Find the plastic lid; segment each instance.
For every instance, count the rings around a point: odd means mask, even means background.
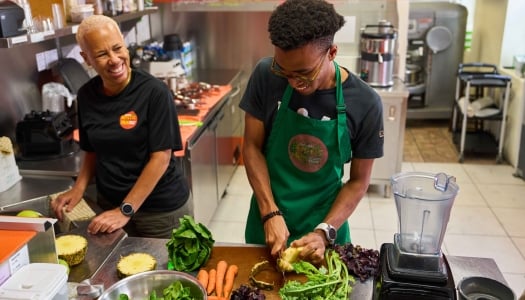
[[[0,299],[7,300],[50,300],[55,297],[67,281],[67,270],[65,266],[60,264],[46,263],[32,263],[22,267],[5,282],[0,288]]]

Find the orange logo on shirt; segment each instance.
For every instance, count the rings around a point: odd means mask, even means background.
[[[135,127],[137,123],[138,119],[138,117],[134,111],[130,111],[120,116],[120,126],[125,129],[131,129]]]

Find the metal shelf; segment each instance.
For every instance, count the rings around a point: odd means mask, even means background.
[[[6,38],[0,38],[0,48],[11,48],[40,42],[55,39],[66,36],[76,34],[79,24],[77,23],[70,23],[65,27],[60,29],[44,32],[40,32],[32,34],[24,34],[17,36]],[[158,7],[149,7],[142,11],[139,11],[123,14],[113,17],[114,20],[119,23],[128,21],[138,19],[142,16],[152,14],[158,11]]]

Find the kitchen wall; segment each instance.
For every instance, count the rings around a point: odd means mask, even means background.
[[[273,48],[268,38],[267,23],[272,10],[280,2],[276,1],[245,1],[232,5],[221,5],[216,3],[212,5],[184,3],[161,4],[163,34],[177,33],[185,40],[192,40],[197,48],[197,60],[200,68],[240,68],[249,74],[256,63],[261,57],[273,55]],[[363,0],[359,1],[331,1],[335,6],[338,12],[347,18],[347,24],[336,36],[336,42],[339,46],[338,61],[356,73],[359,56],[359,29],[368,25],[377,24],[380,20],[385,19],[391,21],[394,27],[398,28],[398,14],[408,16],[408,0]],[[404,66],[406,43],[400,42],[396,66],[396,73],[400,69],[399,75],[404,77]],[[406,30],[399,30],[399,40],[406,41]]]
[[[269,41],[266,28],[269,16],[278,1],[245,1],[236,6],[208,9],[205,5],[197,4],[197,8],[190,6],[182,7],[172,3],[158,4],[159,11],[147,18],[146,25],[137,29],[129,24],[122,24],[128,42],[152,39],[161,41],[165,34],[178,33],[185,40],[192,41],[195,46],[195,53],[198,67],[217,69],[239,69],[245,72],[241,84],[245,83],[255,64],[261,57],[273,55],[273,48]],[[48,81],[61,81],[60,77],[50,69],[38,71],[36,57],[37,53],[54,49],[58,46],[53,39],[39,43],[0,49],[0,134],[14,138],[16,124],[24,115],[32,110],[41,110],[41,86]],[[396,55],[395,73],[402,78],[404,73],[406,26],[398,22],[398,16],[408,16],[408,0],[358,0],[354,1],[332,1],[339,12],[349,18],[348,25],[355,25],[346,29],[336,39],[340,49],[338,60],[356,73],[359,54],[359,29],[369,24],[376,24],[383,19],[389,20],[399,30],[398,49]],[[79,53],[73,36],[59,38],[58,45],[64,48]]]
[[[62,53],[62,57],[72,56],[82,62],[78,54],[79,50],[73,35],[36,43],[15,46],[11,48],[0,48],[0,136],[7,136],[14,140],[16,123],[32,110],[42,110],[42,104],[41,89],[43,84],[52,81],[63,82],[57,72],[53,70],[59,55],[49,59],[47,69],[38,72],[36,54],[60,48]],[[148,40],[151,36],[149,25],[149,16],[143,16],[141,20],[126,21],[121,23],[121,28],[128,42]]]

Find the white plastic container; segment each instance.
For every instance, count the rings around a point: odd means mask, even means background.
[[[21,268],[4,283],[0,287],[0,299],[11,300],[68,300],[68,291],[67,280],[68,278],[66,266],[60,264],[46,263],[31,263]]]
[[[76,23],[80,23],[84,19],[94,14],[94,9],[93,4],[77,4],[79,5],[72,6],[71,9],[71,21]]]

